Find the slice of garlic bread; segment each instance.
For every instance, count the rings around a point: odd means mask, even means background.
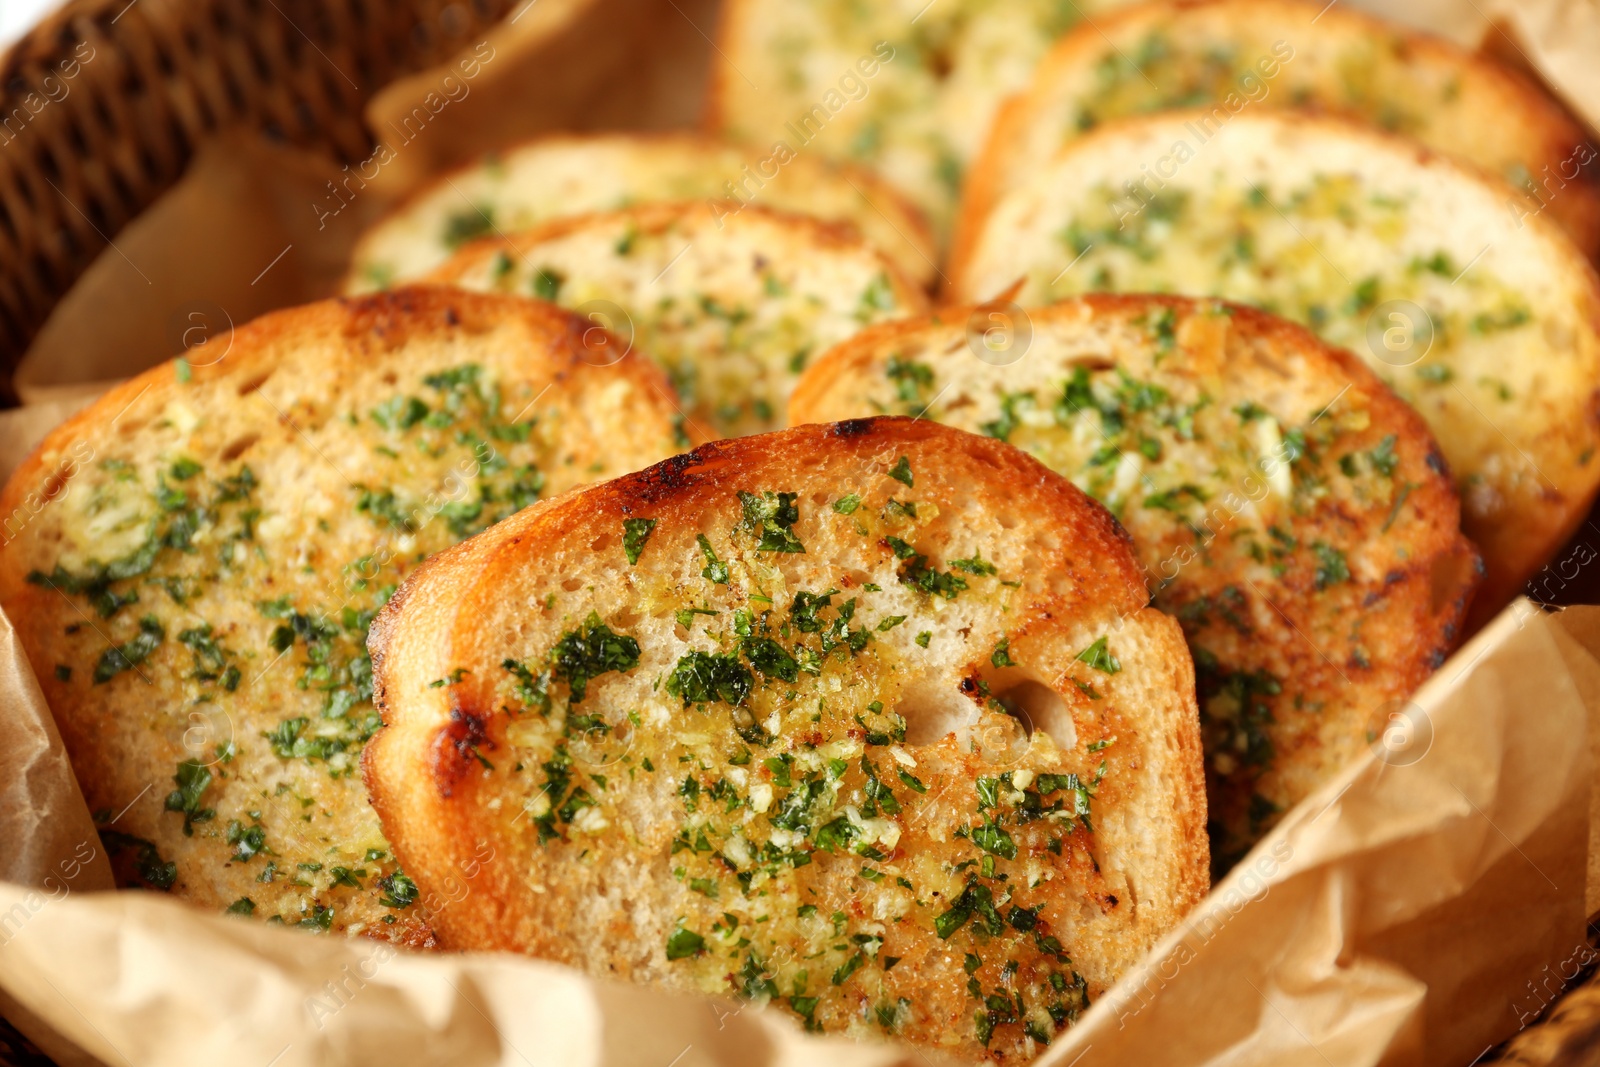
[[[1524,201],[1507,196],[1500,209],[1518,218],[1547,211],[1592,259],[1600,250],[1600,154],[1584,127],[1524,74],[1438,38],[1402,28],[1344,5],[1328,5],[1322,0],[1164,0],[1124,9],[1081,25],[1061,38],[1038,65],[1030,86],[1002,106],[963,194],[960,245],[978,228],[998,197],[1027,180],[1039,160],[1051,160],[1063,145],[1106,121],[1174,107],[1207,107],[1213,126],[1246,109],[1304,107],[1339,113],[1416,139],[1437,151],[1462,157],[1524,191]]]
[[[417,288],[274,313],[238,330],[211,364],[167,363],[119,387],[50,434],[0,495],[6,538],[0,550],[0,602],[21,638],[123,882],[169,890],[199,905],[294,925],[428,944],[415,886],[396,865],[356,771],[359,751],[377,726],[364,638],[373,616],[419,561],[546,495],[651,463],[675,450],[671,389],[657,368],[638,357],[611,364],[586,322],[536,301]]]
[[[966,168],[978,152],[1000,101],[1026,86],[1034,65],[1057,36],[1088,14],[1118,6],[1121,0],[1009,0],[885,0],[872,4],[832,0],[730,0],[724,7],[711,89],[711,124],[732,138],[759,144],[781,144],[786,151],[802,154],[819,150],[830,157],[867,165],[907,193],[928,215],[941,239],[948,235]]]
[[[1600,377],[1600,282],[1586,259],[1548,218],[1507,212],[1507,186],[1404,140],[1341,120],[1262,110],[1241,112],[1219,128],[1204,112],[1178,112],[1112,123],[1075,141],[997,204],[966,258],[951,267],[955,290],[970,302],[984,301],[1022,281],[1018,301],[1035,305],[1087,290],[1167,291],[1216,296],[1253,304],[1312,326],[1324,339],[1355,352],[1427,420],[1458,482],[1465,532],[1482,550],[1488,574],[1472,609],[1477,622],[1498,610],[1568,537],[1587,511],[1600,481],[1600,419],[1595,406]]]
[[[1477,555],[1459,531],[1459,501],[1426,425],[1351,355],[1321,342],[1303,328],[1246,307],[1173,297],[1096,295],[1038,308],[1007,322],[998,308],[948,308],[929,318],[876,326],[821,357],[802,379],[789,408],[795,424],[902,410],[1007,441],[1031,453],[1105,504],[1130,532],[1156,606],[1180,619],[1194,655],[1207,764],[1213,863],[1224,870],[1269,826],[1387,728],[1388,718],[1453,648],[1477,573]]]
[[[894,188],[864,168],[834,164],[814,154],[781,153],[690,133],[652,134],[610,133],[545,137],[516,146],[480,163],[453,171],[414,194],[362,237],[355,250],[346,292],[378,290],[426,274],[471,238],[529,228],[560,216],[611,211],[641,203],[700,199],[729,201],[727,212],[755,204],[854,224],[870,242],[896,262],[907,276],[926,287],[936,276],[938,252],[922,213]]]
[[[873,418],[725,441],[537,507],[425,565],[392,600],[371,633],[376,693],[385,724],[363,758],[368,784],[391,841],[420,886],[459,901],[429,915],[445,946],[522,951],[611,977],[770,1002],[822,1031],[888,1035],[972,1057],[1030,1055],[1073,1020],[1206,891],[1205,800],[1191,664],[1176,622],[1151,609],[1124,531],[1082,492],[1015,448],[926,421]]]
[[[809,358],[872,323],[921,311],[929,305],[924,292],[847,227],[754,207],[696,201],[638,206],[624,211],[559,219],[529,231],[471,243],[427,279],[470,289],[532,295],[578,310],[662,362],[684,400],[689,421],[706,437],[733,436],[781,427],[790,389]]]

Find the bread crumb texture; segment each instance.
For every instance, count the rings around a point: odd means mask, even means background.
[[[379,725],[365,640],[374,615],[421,560],[550,494],[654,461],[674,450],[673,416],[659,372],[641,359],[601,368],[584,341],[585,323],[534,302],[445,291],[405,290],[379,297],[319,304],[267,316],[237,331],[225,356],[207,365],[165,364],[117,389],[50,435],[4,491],[7,542],[0,551],[0,601],[18,629],[123,885],[167,890],[204,907],[306,928],[429,943],[414,884],[396,863],[357,774],[360,751]]]
[[[1124,534],[1099,505],[1016,449],[925,421],[878,419],[802,428],[710,445],[637,474],[538,506],[424,567],[385,610],[372,639],[385,726],[365,758],[376,805],[423,892],[459,887],[431,917],[446,947],[527,951],[602,975],[748,999],[785,1008],[814,1031],[891,1035],[976,1058],[1034,1055],[1118,978],[1207,889],[1204,799],[1191,666],[1176,623],[1150,609]]]
[[[1318,341],[1309,331],[1249,308],[1177,297],[1095,295],[1028,311],[962,308],[869,330],[820,358],[798,387],[790,415],[797,422],[904,411],[1009,442],[1038,458],[1105,505],[1129,531],[1155,605],[1181,621],[1195,661],[1207,762],[1213,860],[1218,871],[1229,868],[1281,815],[1362,750],[1454,645],[1478,569],[1477,555],[1459,531],[1459,502],[1425,425],[1353,357]]]

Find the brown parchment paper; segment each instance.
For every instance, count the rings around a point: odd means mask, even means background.
[[[1155,952],[1042,1057],[1039,1063],[1467,1064],[1535,1018],[1591,960],[1583,918],[1600,910],[1600,794],[1593,791],[1590,750],[1600,744],[1600,607],[1548,615],[1520,601],[1449,661],[1401,713],[1402,744],[1381,743],[1288,817]],[[500,956],[419,956],[359,940],[339,941],[198,912],[155,893],[105,893],[110,873],[33,677],[2,615],[0,622],[0,1011],[64,1064],[654,1064],[879,1064],[935,1061],[937,1057],[802,1035],[787,1017],[746,1006],[592,982],[560,967]],[[392,158],[362,183],[328,159],[241,139],[207,147],[181,184],[122,235],[56,311],[18,376],[29,407],[0,414],[0,473],[8,473],[45,431],[109,383],[182,351],[211,357],[232,326],[266,310],[332,293],[357,233],[435,169],[471,159],[504,140],[557,128],[658,128],[695,122],[715,30],[716,0],[532,0],[516,23],[464,48],[457,62],[397,84],[375,98],[369,117],[382,140],[433,93],[450,99],[414,138],[391,137]],[[1415,0],[1402,4],[1361,5],[1526,62],[1593,123],[1600,122],[1600,7],[1577,0]]]
[[[1590,805],[1589,718],[1600,711],[1600,665],[1594,658],[1600,608],[1575,608],[1551,617],[1521,600],[1459,652],[1415,697],[1406,714],[1414,734],[1406,746],[1378,746],[1288,816],[1143,963],[1061,1038],[1040,1063],[1465,1064],[1533,1019],[1553,995],[1550,974],[1576,974],[1571,962],[1585,955],[1585,874]],[[201,912],[153,893],[87,893],[90,887],[59,878],[38,888],[0,883],[0,991],[41,1024],[107,1064],[164,1064],[197,1057],[224,1063],[600,1064],[604,1063],[885,1064],[923,1058],[885,1045],[852,1045],[801,1034],[789,1018],[749,1007],[592,982],[560,967],[500,955],[427,956],[361,941],[337,941]],[[27,664],[11,649],[0,677],[27,676]]]

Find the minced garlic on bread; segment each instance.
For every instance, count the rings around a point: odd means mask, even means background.
[[[607,977],[752,999],[789,1011],[817,1031],[894,1037],[970,1057],[1033,1055],[1105,990],[1207,891],[1205,803],[1191,665],[1177,623],[1152,609],[1125,534],[1100,506],[1018,449],[924,420],[867,419],[718,442],[643,471],[542,504],[425,564],[384,609],[370,640],[383,727],[363,757],[368,783],[391,840],[419,886],[455,889],[429,917],[446,948],[523,951]]]
[[[789,392],[808,359],[872,323],[919,312],[928,306],[926,295],[849,227],[754,207],[693,201],[673,204],[650,204],[616,212],[559,219],[529,231],[473,242],[427,277],[432,283],[535,296],[588,314],[661,362],[685,402],[686,416],[702,437],[731,436],[782,427]]]
[[[929,317],[874,327],[819,358],[802,379],[789,408],[794,424],[904,411],[1006,441],[1029,452],[1105,504],[1129,531],[1156,606],[1180,620],[1194,656],[1207,767],[1213,862],[1224,870],[1275,821],[1386,730],[1389,716],[1452,650],[1477,573],[1477,556],[1459,531],[1459,501],[1426,426],[1351,355],[1320,342],[1304,328],[1244,307],[1177,297],[1092,295],[1032,310],[1008,323],[991,308],[947,308]],[[1009,327],[1010,348],[985,347],[984,332]]]
[[[1427,421],[1453,472],[1463,504],[1463,529],[1482,551],[1488,573],[1471,610],[1478,623],[1499,609],[1576,529],[1600,485],[1600,278],[1565,233],[1544,215],[1520,218],[1506,209],[1507,186],[1413,143],[1338,119],[1247,109],[1217,128],[1200,112],[1175,112],[1110,123],[1078,139],[997,204],[965,258],[951,265],[950,276],[960,298],[976,304],[1023,282],[1017,300],[1036,305],[1088,290],[1212,295],[1255,305],[1309,325],[1324,339],[1355,352]]]
[[[800,155],[814,152],[873,168],[925,211],[942,243],[948,236],[966,169],[975,160],[1000,101],[1026,86],[1034,66],[1055,38],[1087,16],[1118,6],[1122,0],[879,0],[869,3],[834,0],[730,0],[724,6],[713,68],[710,124],[730,137],[764,145],[778,142]]]
[[[472,238],[527,229],[557,217],[616,210],[643,203],[694,199],[728,201],[725,210],[735,212],[744,205],[769,207],[852,224],[921,286],[933,282],[939,255],[922,212],[874,174],[862,168],[831,163],[814,153],[774,151],[771,144],[744,145],[693,133],[597,133],[548,136],[513,146],[481,162],[457,169],[414,194],[361,237],[345,285],[347,292],[372,291],[421,277]]]
[[[587,322],[534,301],[416,288],[272,313],[212,343],[227,352],[207,365],[170,361],[120,386],[51,433],[0,495],[8,535],[0,553],[0,604],[16,628],[123,884],[165,889],[200,906],[313,929],[430,943],[415,884],[397,867],[356,771],[361,748],[378,725],[365,640],[372,617],[421,560],[544,496],[645,465],[676,450],[670,387],[656,367],[637,357],[608,366]]]
[[[1507,193],[1501,209],[1517,218],[1548,211],[1591,259],[1600,251],[1600,152],[1581,123],[1528,77],[1486,56],[1349,7],[1316,0],[1163,0],[1108,13],[1065,34],[1040,61],[1029,86],[1003,104],[963,192],[960,229],[965,236],[977,229],[997,198],[1027,179],[1040,160],[1050,160],[1066,143],[1108,121],[1172,107],[1204,107],[1223,122],[1242,110],[1295,107],[1342,114],[1415,139],[1437,151],[1465,159],[1523,191],[1524,200]]]

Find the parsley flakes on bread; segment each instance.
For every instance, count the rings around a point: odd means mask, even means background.
[[[356,771],[361,748],[380,724],[372,702],[366,628],[392,592],[426,555],[462,540],[536,499],[653,462],[676,451],[670,388],[656,367],[637,357],[612,364],[585,321],[531,301],[445,290],[414,289],[275,312],[233,332],[226,354],[207,365],[167,362],[114,389],[51,433],[9,480],[0,504],[12,516],[34,492],[50,500],[0,547],[0,603],[16,627],[123,883],[165,889],[202,907],[315,929],[430,944],[415,885],[397,866]]]
[[[1276,819],[1356,755],[1454,646],[1477,574],[1477,555],[1459,531],[1459,502],[1425,425],[1350,354],[1318,341],[1309,331],[1252,309],[1189,298],[1101,294],[1034,309],[1011,323],[1011,348],[986,348],[983,331],[1006,326],[989,308],[955,308],[870,329],[821,357],[800,381],[789,410],[795,424],[882,413],[909,413],[1007,441],[1040,459],[1106,505],[1130,533],[1155,605],[1181,621],[1195,659],[1207,769],[1214,860],[1225,871]]]
[[[729,200],[728,212],[746,204],[811,215],[823,220],[852,223],[919,285],[930,284],[936,273],[937,251],[924,218],[906,198],[869,170],[827,162],[813,154],[779,153],[683,131],[679,133],[608,133],[549,136],[519,144],[440,178],[414,194],[363,235],[353,255],[345,291],[363,292],[422,277],[474,237],[521,231],[562,216],[613,211],[645,203],[690,200]]]
[[[420,887],[455,884],[458,901],[429,916],[445,948],[522,951],[606,977],[765,1001],[826,1032],[887,1035],[969,1056],[1035,1054],[1133,964],[1207,889],[1205,802],[1191,664],[1177,624],[1152,608],[1125,534],[1098,504],[1016,448],[926,421],[875,418],[721,441],[616,480],[540,504],[424,565],[391,600],[372,630],[376,697],[386,725],[363,756],[367,781],[391,841]],[[1030,715],[1031,736],[1010,712]]]
[[[1157,0],[1102,15],[1062,36],[1037,65],[1030,85],[1002,105],[963,191],[959,245],[971,237],[998,199],[1075,138],[1108,122],[1164,109],[1202,107],[1213,126],[1246,109],[1305,108],[1364,121],[1480,167],[1517,189],[1506,191],[1501,209],[1516,218],[1548,211],[1590,258],[1600,253],[1600,154],[1583,125],[1523,73],[1439,38],[1400,27],[1353,8],[1310,0]]]
[[[927,295],[850,227],[763,208],[696,201],[642,205],[625,210],[554,220],[532,230],[474,242],[428,276],[430,282],[480,290],[531,295],[583,311],[665,366],[684,403],[688,421],[707,438],[780,428],[790,389],[809,358],[870,324],[927,308]]]
[[[983,146],[983,138],[1002,99],[1026,86],[1034,66],[1056,37],[1086,17],[1119,5],[1119,0],[876,0],[728,0],[723,9],[710,94],[711,124],[729,136],[761,145],[777,141],[801,156],[811,152],[873,168],[926,212],[942,245],[947,241],[964,175]]]
[[[1487,574],[1472,609],[1477,624],[1494,615],[1566,540],[1586,514],[1600,484],[1600,280],[1580,249],[1544,214],[1521,218],[1506,209],[1508,186],[1414,143],[1339,119],[1248,109],[1218,128],[1205,127],[1205,112],[1170,112],[1110,123],[1076,139],[996,205],[964,257],[949,268],[955,294],[970,303],[986,300],[1022,282],[1016,300],[1029,306],[1092,290],[1212,295],[1260,307],[1311,326],[1323,339],[1356,353],[1428,423],[1454,475],[1463,505],[1463,531],[1482,551]]]

